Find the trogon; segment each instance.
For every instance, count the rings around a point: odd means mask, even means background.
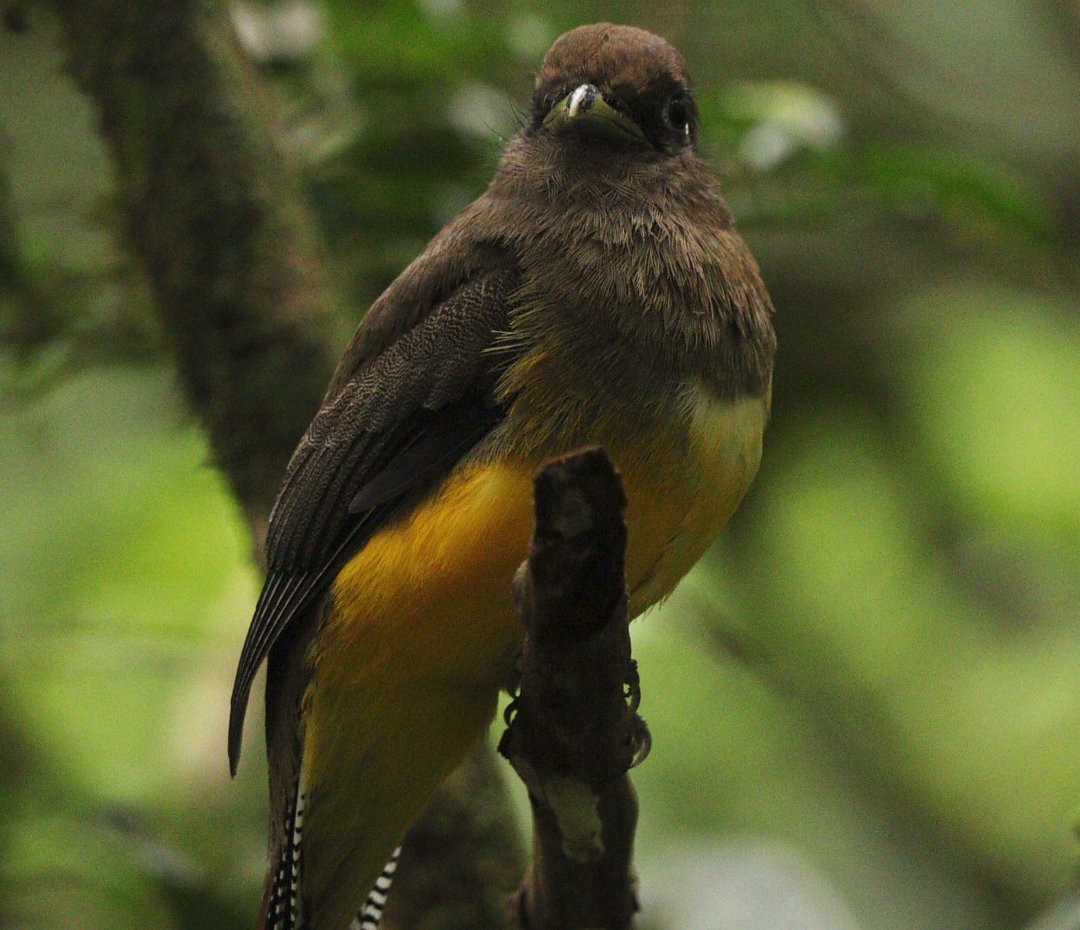
[[[370,307],[336,370],[322,405],[291,459],[269,523],[265,581],[239,661],[231,707],[229,758],[235,772],[252,678],[266,660],[266,728],[270,782],[270,866],[260,926],[264,930],[343,930],[363,924],[359,913],[384,864],[437,787],[487,731],[500,689],[510,680],[523,633],[512,602],[512,577],[527,552],[533,522],[532,475],[545,461],[587,445],[602,445],[621,472],[628,501],[627,576],[632,617],[664,598],[701,555],[734,511],[757,471],[769,408],[775,341],[770,298],[710,170],[698,155],[698,113],[683,57],[663,39],[639,29],[603,23],[574,29],[557,39],[540,67],[529,111],[503,153],[489,188],[441,231]]]

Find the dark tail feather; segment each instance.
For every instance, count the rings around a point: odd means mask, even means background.
[[[350,925],[349,930],[378,930],[383,914],[384,909],[397,867],[401,850],[399,846],[393,853],[391,858],[386,864],[357,916]]]
[[[283,833],[284,837],[274,870],[268,877],[257,930],[303,930],[300,895],[301,851],[305,803],[306,799],[302,781],[297,784],[292,806]],[[384,867],[356,918],[351,922],[349,930],[378,930],[401,852],[398,847]]]
[[[298,781],[283,832],[283,839],[276,863],[272,863],[263,900],[261,915],[257,930],[302,930],[300,900],[301,844],[303,829],[305,798],[302,781]]]

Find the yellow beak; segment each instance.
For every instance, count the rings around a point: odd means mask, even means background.
[[[626,139],[631,138],[644,142],[646,138],[639,125],[607,103],[598,89],[590,84],[582,84],[555,105],[544,120],[544,126],[557,134],[573,131],[589,132]]]

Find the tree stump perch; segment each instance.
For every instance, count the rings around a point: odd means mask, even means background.
[[[525,930],[626,930],[637,908],[631,862],[638,803],[626,773],[648,748],[648,733],[637,713],[637,677],[629,640],[625,570],[626,527],[622,516],[626,501],[621,482],[603,450],[591,449],[548,463],[535,479],[536,528],[528,560],[519,568],[514,585],[516,602],[527,631],[520,667],[520,691],[507,713],[511,722],[498,747],[528,788],[533,818],[533,861],[519,897],[519,918]]]

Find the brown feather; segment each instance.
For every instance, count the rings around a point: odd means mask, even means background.
[[[330,385],[323,407],[296,451],[272,517],[268,542],[269,575],[238,668],[230,730],[230,758],[235,768],[248,689],[257,666],[268,656],[267,742],[271,773],[271,862],[282,856],[302,751],[310,658],[327,606],[326,592],[344,563],[385,526],[408,515],[463,463],[494,462],[515,455],[531,461],[584,444],[621,440],[628,429],[688,449],[693,442],[691,421],[709,405],[688,409],[688,399],[705,397],[708,403],[768,397],[775,349],[771,304],[755,261],[736,231],[713,174],[696,154],[697,116],[684,60],[667,42],[641,30],[604,23],[575,30],[557,40],[538,72],[530,119],[507,147],[489,190],[442,230],[367,312]],[[607,106],[642,130],[621,138],[581,131],[554,132],[544,123],[554,106],[584,84],[594,86]],[[338,888],[334,914],[362,903],[365,889]]]

